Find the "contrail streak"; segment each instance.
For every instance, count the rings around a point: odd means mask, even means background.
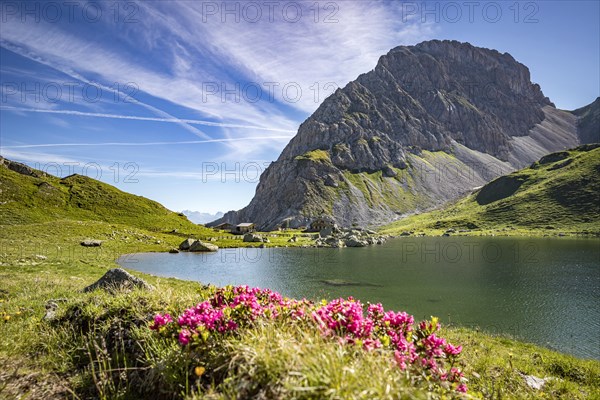
[[[257,126],[222,123],[201,120],[189,119],[169,118],[147,117],[127,115],[111,114],[99,113],[83,112],[72,110],[60,110],[38,109],[8,106],[0,106],[0,110],[6,110],[27,112],[44,113],[69,115],[80,116],[106,118],[146,121],[176,123],[185,123],[195,125],[199,125],[219,127],[248,129],[279,132],[294,133],[296,131],[277,128],[273,128]]]
[[[118,91],[100,84],[92,82],[74,71],[57,66],[39,56],[18,47],[5,40],[0,39],[0,47],[5,47],[5,48],[31,60],[47,66],[54,69],[82,82],[97,86],[103,89],[114,93],[120,97],[122,97],[122,93]],[[134,98],[128,97],[128,100],[133,103],[141,106],[163,117],[174,118],[175,120],[175,117],[166,112],[155,107],[140,101]],[[179,121],[178,124],[196,136],[210,140],[210,136],[189,124],[184,123]]]
[[[169,145],[192,144],[221,143],[243,141],[265,140],[278,139],[290,139],[294,136],[265,136],[263,137],[231,138],[214,139],[191,141],[159,142],[114,142],[92,143],[58,143],[38,144],[24,145],[4,146],[0,146],[0,149],[5,148],[5,149],[14,148],[31,148],[54,147],[65,147],[88,146],[148,146]]]

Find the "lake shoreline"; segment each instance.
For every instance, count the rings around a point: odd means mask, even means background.
[[[478,237],[483,238],[487,237],[510,238],[537,239],[580,239],[582,238],[596,240],[600,240],[600,232],[594,233],[571,232],[567,230],[550,234],[544,230],[538,230],[528,231],[518,229],[514,230],[495,230],[463,232],[456,232],[445,236],[446,230],[425,230],[421,232],[403,235],[402,233],[386,231],[376,230],[377,234],[389,236],[387,240],[412,238],[431,237]],[[233,242],[230,240],[224,243],[222,239],[217,239],[225,235],[217,235],[213,236],[208,236],[190,237],[203,241],[210,241],[212,237],[217,238],[212,243],[222,248],[258,248],[261,246],[269,248],[329,248],[329,246],[320,246],[310,243],[303,242],[295,243],[262,243],[242,242],[242,238],[236,239]],[[292,237],[288,234],[283,236],[277,231],[271,232],[257,232],[257,235],[268,237],[275,236],[286,239]],[[315,236],[319,233],[311,233]]]

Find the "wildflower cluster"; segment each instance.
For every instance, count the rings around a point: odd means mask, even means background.
[[[216,335],[222,336],[236,331],[241,327],[250,326],[256,319],[274,319],[280,317],[287,317],[293,320],[305,318],[306,314],[305,309],[312,304],[306,300],[299,301],[285,298],[278,293],[268,289],[250,288],[246,286],[233,287],[229,286],[217,290],[211,298],[188,309],[175,320],[170,314],[156,315],[150,328],[157,331],[166,336],[176,336],[181,345],[205,343]]]
[[[436,382],[447,388],[453,388],[461,393],[467,391],[463,374],[455,365],[463,347],[451,344],[436,335],[440,327],[437,318],[415,324],[414,317],[404,312],[385,311],[381,304],[370,304],[365,308],[361,302],[352,298],[323,301],[318,305],[306,300],[296,300],[285,298],[278,293],[266,289],[250,288],[246,286],[227,287],[217,290],[211,298],[188,309],[175,319],[169,314],[157,314],[150,328],[167,337],[176,338],[182,346],[194,346],[238,332],[240,328],[249,327],[258,320],[283,318],[290,322],[301,321],[315,325],[324,336],[333,337],[343,344],[358,346],[368,350],[380,349],[392,351],[399,368],[407,374],[425,376],[427,380]]]
[[[367,350],[386,348],[393,350],[395,359],[400,369],[404,371],[423,372],[432,379],[448,386],[453,385],[457,391],[466,392],[467,388],[463,382],[464,374],[454,366],[462,350],[462,346],[455,346],[449,343],[445,339],[437,337],[435,333],[439,330],[440,326],[437,318],[433,317],[431,321],[424,321],[415,326],[414,317],[404,312],[385,311],[381,304],[368,304],[365,315],[362,303],[350,297],[346,299],[337,299],[316,308],[312,313],[313,318],[324,335],[338,337],[341,343],[359,345]]]

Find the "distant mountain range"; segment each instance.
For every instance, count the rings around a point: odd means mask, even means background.
[[[188,210],[183,210],[182,213],[187,216],[189,220],[197,224],[205,224],[220,218],[224,216],[224,212],[218,212],[214,214]]]
[[[318,216],[329,215],[340,225],[347,226],[354,224],[366,226],[387,223],[405,215],[430,209],[457,198],[497,177],[528,165],[549,153],[574,147],[582,143],[598,142],[600,100],[572,112],[557,109],[537,84],[531,83],[529,69],[509,54],[454,41],[432,40],[413,46],[399,46],[380,58],[375,68],[328,97],[304,123],[276,161],[262,175],[254,197],[248,206],[238,211],[232,211],[210,224],[253,222],[265,231],[283,225],[294,227],[305,225]]]

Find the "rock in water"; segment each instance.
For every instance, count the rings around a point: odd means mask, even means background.
[[[129,290],[135,288],[135,287],[143,289],[151,290],[154,288],[145,282],[145,281],[130,274],[126,271],[120,268],[115,268],[106,272],[99,280],[83,289],[84,292],[89,292],[97,289],[101,289],[109,291],[123,290],[124,289]]]
[[[218,250],[218,246],[209,243],[205,243],[199,240],[197,240],[190,246],[189,251],[192,252],[215,252]]]
[[[185,240],[179,245],[179,250],[185,250],[183,251],[189,250],[192,245],[195,241],[195,239],[189,238]]]
[[[325,243],[330,247],[335,248],[340,248],[345,247],[345,243],[341,240],[337,238],[333,237],[329,237],[325,239]]]
[[[355,236],[350,236],[347,240],[346,238],[345,245],[348,247],[364,247],[368,245],[369,244],[365,241],[359,239]]]

